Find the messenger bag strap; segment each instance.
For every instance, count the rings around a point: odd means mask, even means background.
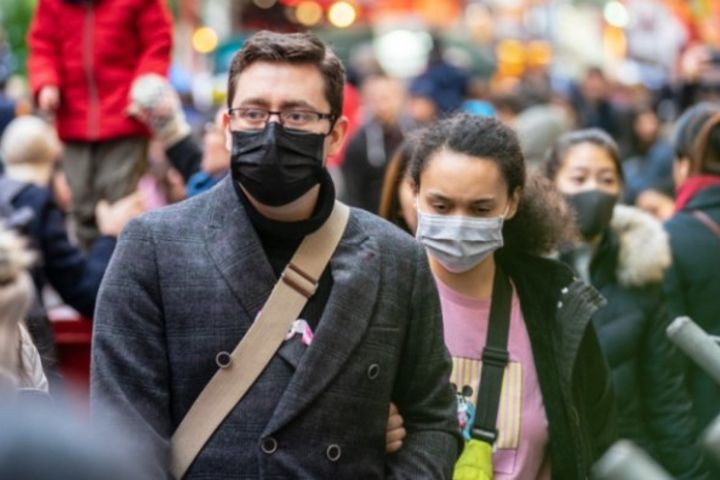
[[[343,234],[349,217],[349,208],[336,200],[332,213],[320,229],[305,237],[281,275],[259,315],[229,357],[218,363],[222,365],[197,398],[171,438],[170,471],[175,479],[181,479],[205,444],[225,418],[238,403],[260,375],[286,337],[293,323],[297,319],[308,300],[315,292],[318,282]]]
[[[485,346],[482,353],[482,366],[477,395],[475,416],[471,433],[472,438],[494,445],[498,435],[496,424],[500,401],[505,368],[509,362],[508,341],[510,324],[512,293],[512,287],[507,276],[500,266],[496,265],[490,309],[489,320]]]

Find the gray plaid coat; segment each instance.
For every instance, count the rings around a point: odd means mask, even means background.
[[[299,359],[292,377],[282,380],[281,353],[275,356],[256,383],[213,435],[190,469],[186,478],[200,479],[377,478],[437,479],[450,478],[458,447],[455,399],[448,382],[451,365],[444,343],[437,295],[424,252],[412,238],[375,216],[353,209],[346,230],[330,264],[334,285],[311,344]],[[94,410],[102,404],[112,407],[139,441],[149,442],[160,470],[166,467],[169,437],[216,370],[215,357],[220,351],[233,351],[269,295],[276,280],[256,234],[236,196],[229,178],[208,193],[174,206],[144,215],[126,227],[102,284],[95,316],[92,359],[91,400]],[[408,435],[401,453],[385,455],[385,432],[389,402],[396,402],[404,418]]]

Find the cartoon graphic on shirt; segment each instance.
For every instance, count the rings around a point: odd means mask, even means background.
[[[473,392],[473,388],[468,385],[463,386],[462,391],[457,390],[457,386],[453,382],[452,388],[456,390],[457,400],[457,411],[459,426],[465,440],[469,440],[471,437],[471,432],[475,417],[475,407],[471,400]]]
[[[494,447],[498,449],[517,449],[520,441],[520,419],[522,403],[522,367],[520,363],[511,361],[506,368],[504,374],[496,426],[498,431],[498,437]],[[467,358],[453,357],[453,367],[451,382],[456,386],[461,385],[461,389],[456,387],[458,406],[457,410],[459,428],[465,439],[469,439],[475,415],[477,395],[476,388],[472,386],[479,384],[482,362],[477,360]]]

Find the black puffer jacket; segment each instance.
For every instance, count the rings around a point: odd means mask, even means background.
[[[651,217],[634,208],[617,205],[610,226],[592,259],[590,266],[590,281],[608,301],[608,305],[594,314],[593,319],[603,349],[611,369],[618,407],[618,429],[621,437],[631,439],[652,454],[676,479],[705,479],[701,453],[695,444],[696,429],[682,369],[682,358],[666,337],[665,330],[670,321],[661,290],[664,272],[670,263],[669,241],[660,224]],[[576,264],[571,252],[562,256],[567,263]]]
[[[567,267],[558,262],[529,255],[513,254],[501,250],[496,253],[496,260],[509,276],[516,287],[532,350],[549,426],[549,443],[552,478],[556,480],[587,479],[591,465],[617,437],[614,398],[607,365],[601,351],[591,320],[592,314],[603,302],[596,290],[575,278]]]
[[[670,236],[673,259],[673,263],[666,276],[665,286],[671,318],[684,315],[689,316],[710,334],[720,335],[720,243],[720,238],[705,225],[693,216],[693,211],[698,210],[711,217],[713,221],[720,224],[720,185],[701,190],[692,198],[684,209],[673,216],[665,225],[666,230]],[[686,365],[686,379],[693,402],[694,411],[700,428],[704,428],[720,414],[720,385],[716,382],[691,360]],[[712,466],[712,478],[720,478],[720,463]]]

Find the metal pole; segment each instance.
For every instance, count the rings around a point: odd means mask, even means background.
[[[702,437],[702,443],[706,450],[714,459],[714,460],[720,464],[720,414],[706,429]]]
[[[711,337],[693,321],[688,317],[679,317],[670,324],[667,329],[667,334],[671,341],[675,344],[699,366],[718,383],[720,383],[720,348],[715,339]]]
[[[647,453],[631,441],[623,439],[616,442],[595,465],[592,470],[593,478],[601,480],[672,480],[671,476],[661,467],[651,459]]]

